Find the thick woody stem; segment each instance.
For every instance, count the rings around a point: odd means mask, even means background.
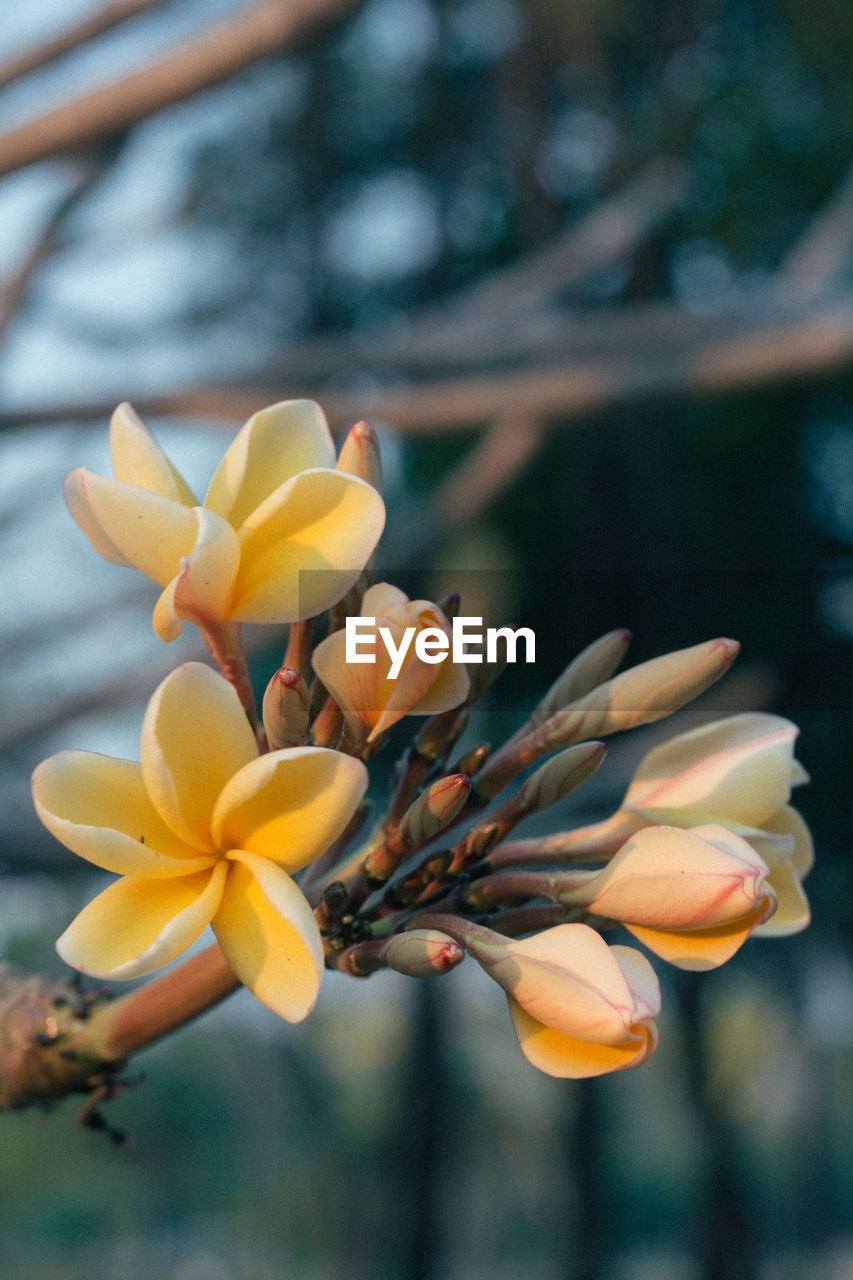
[[[157,979],[114,1001],[104,990],[82,994],[75,980],[51,980],[38,975],[21,975],[6,967],[0,968],[0,1109],[16,1109],[79,1092],[88,1092],[109,1081],[126,1057],[185,1024],[241,985],[215,945]]]

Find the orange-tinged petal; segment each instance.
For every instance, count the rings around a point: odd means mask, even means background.
[[[264,1003],[289,1022],[301,1021],[314,1007],[323,973],[323,945],[313,911],[296,884],[286,872],[268,860],[243,851],[234,850],[228,855],[231,860],[225,891],[213,922],[214,931],[224,954],[239,979]]]
[[[523,1009],[516,1001],[509,997],[509,1009],[522,1052],[531,1064],[544,1073],[555,1077],[575,1079],[592,1077],[640,1065],[654,1050],[657,1038],[656,1030],[653,1024],[638,1024],[622,1043],[614,1044],[595,1043],[565,1034],[538,1021]]]
[[[191,508],[138,486],[103,477],[79,467],[66,480],[65,495],[71,514],[102,555],[116,563],[132,565],[162,586],[170,582],[180,568],[181,557],[190,553],[196,541],[197,521]]]
[[[392,608],[396,606],[406,606],[409,602],[409,598],[403,591],[392,584],[381,581],[370,586],[363,596],[361,608],[361,617],[380,617],[384,615]]]
[[[242,553],[232,617],[241,622],[284,622],[311,617],[334,605],[354,584],[375,547],[384,523],[384,504],[372,486],[347,474],[326,469],[303,472],[284,484],[250,514],[239,529]]]
[[[35,808],[42,822],[66,847],[98,867],[122,875],[152,878],[183,876],[211,865],[211,858],[184,844],[165,824],[146,793],[140,764],[84,751],[63,751],[41,763],[33,773],[32,786]]]
[[[360,761],[335,751],[316,747],[293,747],[259,756],[236,773],[224,786],[213,811],[210,831],[218,848],[238,848],[269,859],[288,872],[298,870],[326,850],[348,823],[368,786],[367,770]]]
[[[470,692],[470,679],[466,666],[453,662],[449,654],[447,658],[435,668],[439,674],[427,692],[411,710],[409,714],[432,715],[456,707],[466,700]]]
[[[161,639],[171,641],[181,633],[183,620],[190,620],[203,628],[222,624],[229,616],[240,559],[240,545],[236,534],[228,522],[203,508],[195,507],[194,511],[197,521],[197,538],[191,553],[182,559],[179,572],[159,598],[154,613],[154,627]]]
[[[217,847],[210,837],[211,816],[219,793],[236,772],[257,756],[257,743],[235,690],[222,676],[204,664],[192,662],[175,669],[155,690],[145,714],[142,731],[142,771],[148,793],[164,821],[182,839],[200,851],[211,852]]]
[[[295,400],[277,403],[256,413],[248,420],[227,450],[214,476],[203,505],[227,519],[236,528],[280,486],[302,471],[315,468],[333,468],[335,464],[335,449],[325,416],[319,405],[309,400]]]
[[[165,454],[150,431],[129,403],[123,401],[113,413],[110,426],[110,444],[114,475],[117,480],[135,485],[190,507],[198,505],[196,498],[184,479]]]
[[[750,914],[730,923],[711,928],[680,931],[670,931],[647,928],[628,923],[625,927],[642,943],[658,956],[677,967],[688,970],[705,970],[717,967],[732,957],[742,945],[753,930],[775,910],[776,897],[768,883],[762,900]]]
[[[209,870],[174,879],[156,880],[126,877],[111,885],[83,909],[56,943],[57,952],[67,963],[93,976],[111,979],[133,978],[149,973],[176,958],[198,938],[214,916],[222,895],[228,864],[223,859]]]
[[[651,818],[672,825],[694,826],[702,822],[722,821],[759,828],[787,802],[790,793],[794,742],[798,732],[796,726],[781,717],[762,713],[746,713],[709,724],[680,735],[648,753],[637,770],[623,802],[623,808],[634,809]]]

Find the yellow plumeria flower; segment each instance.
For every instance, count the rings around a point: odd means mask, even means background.
[[[717,721],[679,735],[649,752],[641,761],[623,801],[622,811],[656,823],[688,828],[707,823],[720,823],[749,842],[769,867],[768,882],[778,901],[776,912],[757,928],[761,934],[784,935],[803,929],[810,920],[809,906],[800,883],[814,863],[813,843],[807,827],[798,811],[788,803],[792,786],[809,779],[794,755],[794,743],[799,731],[791,721],[768,713],[745,713]]]
[[[179,956],[211,924],[225,957],[239,979],[263,1002],[290,1022],[302,1020],[315,1004],[323,971],[323,947],[313,911],[291,875],[322,853],[344,829],[366,790],[368,773],[360,761],[323,748],[299,747],[259,755],[256,740],[235,691],[228,682],[205,664],[187,663],[169,675],[154,692],[143,721],[140,764],[84,751],[63,751],[42,763],[33,774],[33,796],[40,820],[64,845],[96,866],[123,876],[84,908],[56,944],[65,962],[98,978],[133,978],[150,972]]]
[[[71,514],[102,556],[118,564],[135,566],[164,589],[154,610],[154,627],[161,639],[171,641],[181,633],[183,619],[196,623],[203,632],[215,631],[228,622],[283,623],[315,616],[337,602],[354,584],[373,551],[384,525],[384,502],[372,486],[344,470],[336,470],[334,446],[324,414],[315,402],[300,400],[279,403],[252,415],[226,451],[201,505],[129,404],[119,405],[112,417],[110,435],[114,480],[78,467],[66,479],[65,494]]]

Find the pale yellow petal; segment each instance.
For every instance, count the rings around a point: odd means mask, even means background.
[[[203,504],[226,519],[236,528],[279,487],[300,472],[315,468],[334,468],[336,451],[321,407],[311,400],[294,400],[279,403],[259,411],[248,420],[227,450],[214,476]]]
[[[219,906],[228,865],[223,859],[209,870],[175,879],[155,880],[126,877],[111,885],[83,909],[56,943],[58,954],[70,965],[92,976],[109,979],[127,979],[144,975],[170,962],[192,945],[210,922]]]
[[[324,852],[349,822],[367,787],[368,773],[362,762],[336,751],[313,747],[295,747],[261,755],[236,773],[225,785],[213,811],[211,828],[216,847],[242,849],[273,860],[281,868],[294,872]]]
[[[229,523],[210,511],[198,507],[193,509],[198,525],[195,545],[189,555],[182,559],[179,572],[161,595],[154,612],[154,627],[161,639],[171,641],[180,634],[183,620],[188,620],[203,628],[219,625],[229,617],[240,558],[240,545],[236,534]]]
[[[437,666],[438,675],[429,690],[411,710],[409,714],[432,715],[460,706],[467,698],[470,692],[470,678],[467,668],[464,664],[453,662],[449,653],[447,658]]]
[[[794,741],[798,733],[796,726],[781,717],[760,713],[747,713],[709,724],[679,736],[649,752],[638,767],[622,805],[654,819],[674,825],[694,826],[701,822],[724,821],[760,827],[786,803],[790,793]]]
[[[791,806],[786,806],[765,824],[766,830],[773,835],[790,838],[794,844],[789,859],[799,879],[804,878],[812,868],[814,861],[814,847],[810,831],[799,812]]]
[[[409,598],[403,591],[392,584],[381,581],[370,586],[364,594],[361,607],[361,616],[379,618],[394,606],[406,606],[409,602]]]
[[[287,622],[314,616],[335,604],[356,581],[374,549],[384,523],[384,503],[372,487],[350,475],[329,470],[305,471],[286,483],[247,517],[239,532],[243,551],[232,617],[241,622]]]
[[[72,515],[100,553],[116,563],[131,565],[164,587],[179,571],[181,557],[188,554],[195,544],[197,523],[191,508],[137,486],[102,477],[83,468],[79,468],[66,479],[65,496]]]
[[[757,936],[774,937],[789,936],[806,928],[810,922],[811,915],[808,901],[793,863],[789,861],[771,868],[769,882],[777,897],[777,910],[756,929]]]
[[[42,762],[33,773],[32,786],[35,808],[43,824],[65,846],[97,867],[122,875],[159,878],[185,875],[211,865],[211,860],[177,838],[160,817],[145,790],[140,764],[83,751],[64,751]]]
[[[532,1017],[513,999],[509,997],[509,1009],[522,1053],[532,1065],[544,1073],[555,1077],[572,1079],[587,1078],[638,1066],[653,1052],[656,1044],[656,1030],[653,1024],[639,1024],[620,1044],[600,1044],[567,1035],[546,1026]]]
[[[156,689],[147,708],[142,727],[142,772],[149,795],[165,822],[180,838],[199,850],[210,853],[217,847],[210,835],[211,818],[216,800],[228,780],[249,761],[257,758],[257,742],[235,690],[222,676],[202,663],[186,663],[171,673]]]
[[[117,407],[112,416],[110,427],[110,444],[114,475],[117,480],[133,484],[184,505],[192,507],[197,505],[197,499],[178,470],[170,461],[150,431],[130,404],[125,402]]]
[[[240,980],[264,1003],[289,1022],[300,1022],[314,1007],[323,973],[323,945],[312,909],[291,877],[270,861],[243,851],[233,851],[225,892],[213,923],[213,928],[226,959]]]

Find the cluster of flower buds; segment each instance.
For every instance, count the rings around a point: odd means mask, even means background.
[[[460,746],[471,706],[497,674],[497,666],[436,662],[434,652],[446,648],[459,599],[411,601],[392,583],[368,585],[369,563],[384,521],[377,442],[366,423],[352,429],[337,459],[320,407],[298,400],[273,406],[250,419],[227,451],[201,505],[129,406],[119,407],[112,421],[113,480],[78,469],[65,487],[72,514],[103,556],[140,569],[162,587],[153,620],[161,639],[172,640],[185,620],[197,624],[220,670],[195,662],[178,667],[155,690],[143,721],[139,764],[82,751],[65,751],[39,765],[32,782],[36,808],[47,828],[73,852],[119,877],[74,919],[56,946],[68,964],[110,980],[145,975],[181,954],[211,925],[223,955],[241,982],[287,1021],[305,1018],[316,1001],[325,967],[362,977],[386,967],[414,977],[440,976],[469,956],[504,989],[521,1050],[534,1066],[555,1076],[584,1077],[638,1065],[654,1050],[661,994],[653,967],[638,949],[605,940],[622,927],[654,955],[682,968],[705,969],[728,960],[752,932],[785,934],[806,926],[809,910],[800,884],[813,859],[809,830],[789,802],[791,787],[806,777],[793,755],[796,727],[777,716],[736,715],[674,738],[644,757],[616,814],[594,825],[532,839],[515,836],[517,827],[582,786],[603,763],[606,736],[663,719],[704,691],[730,667],[738,650],[734,641],[717,639],[619,671],[631,636],[611,631],[574,659],[520,728],[500,746]],[[240,637],[239,623],[290,623],[287,650],[257,712]],[[424,718],[400,758],[389,795],[369,795],[369,762],[401,719]],[[346,619],[372,619],[387,643],[371,664],[350,660]]]

